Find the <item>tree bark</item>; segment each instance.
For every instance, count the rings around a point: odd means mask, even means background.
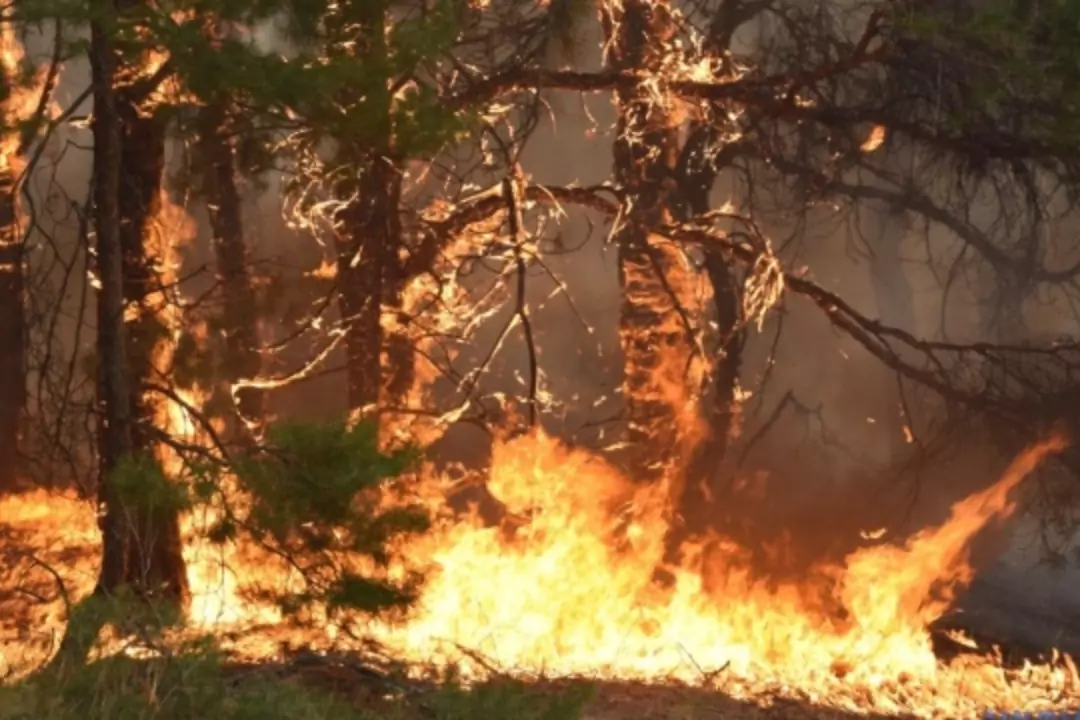
[[[201,108],[199,119],[199,139],[203,165],[202,172],[203,193],[207,204],[222,305],[221,322],[224,341],[222,355],[223,385],[217,391],[227,394],[231,410],[226,419],[225,437],[234,441],[244,441],[248,436],[247,425],[261,425],[264,418],[264,394],[256,388],[244,388],[232,395],[231,384],[238,380],[257,377],[261,369],[261,360],[258,350],[257,308],[248,265],[248,254],[243,223],[241,198],[238,190],[235,149],[229,135],[227,107],[223,101]]]
[[[24,307],[23,241],[18,223],[16,177],[11,157],[0,157],[0,343],[4,349],[0,356],[0,492],[16,490],[20,482],[20,459],[21,423],[26,393],[25,354],[26,333]]]
[[[177,511],[149,500],[136,502],[118,496],[113,477],[122,458],[136,455],[152,458],[155,441],[152,408],[144,391],[153,374],[153,360],[159,344],[169,339],[156,314],[145,302],[161,286],[146,246],[156,228],[164,170],[165,122],[159,117],[141,117],[134,102],[116,87],[117,56],[111,44],[112,30],[95,21],[91,30],[91,63],[95,105],[93,126],[95,221],[101,290],[98,303],[99,391],[102,408],[100,496],[105,508],[103,519],[103,561],[96,594],[112,594],[125,585],[142,597],[163,598],[183,604],[189,595]],[[108,0],[100,0],[99,12],[115,15],[116,7]]]
[[[386,158],[377,156],[366,162],[356,197],[340,214],[343,229],[339,237],[337,275],[340,311],[348,333],[346,340],[347,367],[346,372],[348,405],[355,412],[378,403],[383,386],[382,355],[385,339],[382,322],[382,307],[385,297],[389,294],[387,266],[396,260],[396,250],[400,241],[398,210],[399,176],[395,167]]]
[[[108,30],[98,21],[91,23],[91,63],[94,103],[92,130],[94,146],[94,216],[97,269],[100,286],[97,305],[98,387],[99,422],[99,476],[100,500],[105,510],[102,519],[103,543],[103,562],[95,594],[106,592],[121,584],[126,575],[127,555],[125,551],[127,532],[122,510],[109,478],[123,457],[133,452],[127,335],[124,319],[124,287],[123,250],[121,245],[119,197],[121,154],[121,136],[115,88],[116,60]],[[109,0],[94,3],[99,12],[112,16],[114,9]]]
[[[156,259],[147,248],[161,230],[159,223],[165,164],[166,121],[159,115],[143,116],[134,103],[120,94],[117,109],[121,124],[121,161],[119,206],[125,304],[138,310],[129,335],[130,377],[134,384],[131,396],[132,440],[135,452],[147,458],[152,457],[157,444],[154,407],[145,389],[152,383],[170,380],[157,378],[154,364],[163,344],[171,342],[169,330],[148,300],[161,293],[163,282],[155,266]],[[161,594],[183,605],[188,597],[188,585],[177,512],[173,508],[144,506],[133,510],[129,508],[129,536],[126,544],[127,568],[123,582],[147,594]]]
[[[615,235],[621,289],[620,338],[624,355],[623,405],[628,427],[628,455],[626,462],[631,476],[644,481],[659,479],[667,470],[679,435],[672,409],[658,384],[661,363],[669,361],[668,353],[685,342],[673,302],[665,286],[668,263],[664,254],[659,252],[650,230],[662,224],[669,211],[669,194],[673,189],[678,140],[677,129],[661,108],[652,103],[642,88],[617,91],[618,119],[614,149],[614,176],[626,193],[625,214]],[[609,63],[612,70],[660,71],[665,42],[670,39],[672,21],[668,4],[661,0],[624,0],[620,8],[613,3],[605,7],[602,17],[610,51]]]
[[[710,347],[713,355],[707,386],[702,394],[705,433],[688,463],[680,509],[685,532],[691,535],[703,532],[713,521],[719,471],[726,458],[736,415],[736,393],[746,335],[741,326],[741,289],[733,266],[718,248],[704,247],[704,265],[713,293],[714,347]],[[674,208],[676,219],[686,221],[711,209],[710,196],[719,172],[730,162],[730,153],[723,149],[717,152],[718,132],[710,123],[694,123],[683,146],[677,168],[678,194]]]
[[[390,86],[368,91],[365,102],[377,115],[370,124],[371,132],[367,137],[344,139],[353,164],[360,172],[357,180],[343,184],[341,196],[354,198],[338,213],[341,223],[337,251],[337,276],[340,313],[346,328],[346,372],[348,405],[353,414],[377,405],[387,392],[404,394],[411,381],[412,362],[411,349],[396,331],[387,332],[383,324],[383,306],[399,307],[403,281],[400,270],[401,230],[399,212],[402,173],[393,158],[393,135]],[[388,16],[386,2],[374,1],[358,6],[357,26],[362,30],[358,51],[372,57],[383,57],[387,51],[385,32]]]
[[[4,43],[11,45],[10,51],[0,61],[0,79],[5,89],[0,98],[0,122],[5,128],[4,138],[0,138],[0,341],[4,350],[0,356],[0,493],[18,489],[22,480],[20,450],[23,412],[25,407],[27,384],[25,361],[27,336],[24,295],[24,274],[25,242],[19,225],[18,180],[21,170],[20,156],[26,148],[18,130],[20,97],[15,89],[19,70],[17,43],[13,26],[2,29]]]

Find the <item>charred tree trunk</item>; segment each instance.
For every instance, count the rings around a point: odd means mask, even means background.
[[[713,293],[713,309],[716,341],[706,390],[703,394],[705,435],[694,451],[688,466],[680,508],[686,532],[692,535],[704,531],[712,522],[718,472],[726,457],[736,412],[736,394],[745,336],[741,326],[741,289],[733,266],[718,248],[705,247],[704,265]],[[702,123],[694,125],[682,150],[678,166],[679,200],[676,206],[676,218],[684,221],[711,210],[710,195],[719,172],[729,161],[727,152],[717,151],[718,134],[712,125]]]
[[[342,210],[340,219],[343,227],[339,243],[337,275],[340,311],[347,328],[346,348],[347,362],[346,376],[349,409],[355,412],[378,403],[383,386],[382,353],[385,342],[382,321],[382,305],[391,287],[387,287],[387,266],[397,260],[396,249],[401,238],[398,213],[399,175],[395,166],[385,157],[374,157],[364,168],[356,199]]]
[[[101,500],[105,505],[103,562],[96,592],[110,594],[127,585],[139,595],[184,603],[189,595],[177,512],[152,498],[136,500],[118,497],[113,477],[122,459],[133,456],[152,458],[156,442],[152,410],[145,388],[153,379],[153,359],[158,345],[169,337],[155,312],[147,304],[148,297],[162,288],[146,245],[156,227],[164,169],[165,121],[158,116],[141,117],[135,99],[116,87],[117,58],[107,30],[95,24],[92,31],[92,65],[95,105],[93,129],[95,146],[95,222],[102,289],[98,304],[98,339],[100,360],[99,391],[103,407],[101,437]],[[105,0],[102,10],[115,14],[115,6]]]
[[[618,91],[617,137],[614,144],[614,175],[626,193],[625,211],[616,235],[621,292],[620,337],[624,355],[623,404],[628,427],[629,455],[627,462],[632,476],[644,480],[655,480],[665,473],[678,439],[677,423],[658,383],[661,363],[670,360],[665,355],[685,342],[669,290],[665,287],[666,261],[651,235],[651,230],[664,223],[668,212],[668,195],[673,188],[678,138],[673,121],[640,89]],[[620,8],[613,3],[604,10],[604,26],[611,50],[609,59],[612,69],[628,71],[659,71],[673,27],[668,4],[660,0],[624,0]]]
[[[257,377],[262,367],[259,353],[256,302],[248,266],[248,255],[243,224],[241,198],[238,190],[235,149],[229,134],[227,109],[223,101],[206,107],[200,111],[199,126],[203,192],[208,210],[222,306],[221,319],[223,340],[222,359],[223,387],[216,389],[227,396],[230,410],[226,420],[226,437],[237,442],[248,438],[247,426],[261,424],[264,416],[264,401],[262,391],[254,388],[244,388],[233,394],[231,386],[236,380]]]
[[[25,342],[26,334],[24,308],[23,242],[18,224],[15,169],[11,166],[11,158],[0,156],[0,253],[0,341],[4,350],[0,356],[0,492],[15,490],[20,480],[20,458],[21,422],[26,392],[25,357]]]
[[[156,259],[148,249],[160,227],[159,223],[165,164],[166,121],[158,114],[147,116],[138,110],[136,100],[119,93],[116,101],[121,132],[120,155],[119,209],[125,305],[137,309],[128,338],[130,380],[134,384],[130,396],[133,448],[136,453],[146,458],[153,457],[157,442],[153,406],[147,389],[151,383],[169,383],[169,378],[157,378],[154,363],[161,344],[170,341],[169,331],[152,305],[154,301],[163,302],[163,282],[155,265]],[[125,574],[119,584],[131,585],[142,593],[165,596],[182,604],[187,600],[188,586],[177,511],[173,508],[145,505],[137,508],[127,508],[129,526],[124,551],[127,557]]]
[[[124,319],[124,275],[120,225],[121,134],[115,85],[117,59],[111,45],[110,33],[99,21],[91,24],[91,63],[94,103],[92,129],[94,148],[94,216],[97,267],[100,283],[97,324],[100,487],[100,501],[106,510],[102,518],[103,544],[103,562],[95,594],[108,591],[120,584],[126,575],[127,555],[124,549],[127,542],[128,531],[115,489],[108,480],[123,458],[134,451],[131,417],[132,410],[126,325]],[[96,3],[99,12],[111,15],[115,11],[109,0]]]
[[[387,390],[399,390],[402,383],[411,377],[412,359],[392,330],[387,332],[383,325],[383,307],[399,305],[403,282],[400,271],[401,231],[399,213],[402,173],[393,159],[393,135],[390,86],[388,82],[380,87],[367,88],[364,102],[379,113],[368,136],[346,139],[346,146],[360,175],[357,181],[345,185],[342,196],[354,198],[340,213],[337,274],[340,311],[347,330],[346,349],[348,406],[354,414],[378,404]],[[362,33],[356,50],[370,57],[384,57],[387,51],[385,30],[388,20],[387,2],[378,0],[359,5],[356,21]],[[384,374],[384,361],[390,365]]]

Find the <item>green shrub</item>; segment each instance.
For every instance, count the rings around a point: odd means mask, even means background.
[[[33,677],[14,687],[0,689],[0,720],[141,720],[145,718],[180,719],[261,720],[287,719],[294,720],[358,720],[369,716],[326,693],[319,693],[292,683],[254,675],[250,678],[233,680],[224,672],[220,657],[210,643],[200,646],[189,646],[169,657],[138,659],[117,655],[77,667],[61,674],[46,673]]]
[[[0,720],[410,720],[421,717],[436,720],[578,720],[590,695],[589,687],[580,684],[558,691],[535,688],[521,682],[501,680],[467,689],[452,681],[434,690],[383,704],[378,710],[361,707],[331,693],[305,686],[302,676],[291,676],[284,667],[281,672],[229,672],[212,641],[206,639],[177,648],[167,656],[139,659],[118,655],[77,667],[61,674],[44,673],[11,687],[0,687]]]
[[[358,571],[350,559],[369,558],[376,568],[385,568],[391,560],[388,544],[399,536],[424,532],[431,526],[426,510],[415,506],[382,508],[377,502],[380,489],[416,464],[420,453],[413,447],[383,453],[378,446],[377,427],[366,422],[349,427],[344,421],[314,424],[280,424],[269,429],[265,448],[236,461],[233,469],[240,488],[251,502],[241,511],[219,493],[220,479],[216,472],[199,471],[194,487],[196,496],[205,501],[218,496],[226,512],[221,521],[209,531],[211,539],[220,542],[238,540],[251,541],[268,550],[303,577],[303,590],[271,597],[291,617],[316,606],[331,611],[374,613],[407,608],[413,601],[422,578],[413,574],[397,582]]]

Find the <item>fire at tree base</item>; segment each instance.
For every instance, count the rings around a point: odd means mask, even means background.
[[[475,511],[456,517],[444,510],[433,532],[411,538],[396,548],[405,560],[387,571],[400,576],[412,569],[427,570],[427,581],[410,616],[392,623],[347,618],[322,624],[318,632],[291,628],[273,606],[252,601],[253,590],[286,589],[295,580],[281,563],[251,547],[213,546],[200,538],[198,528],[209,518],[187,518],[187,558],[193,595],[192,630],[214,632],[235,655],[255,660],[277,659],[283,646],[347,651],[357,637],[372,636],[396,657],[422,668],[456,666],[471,680],[502,672],[525,679],[583,677],[610,683],[676,684],[763,706],[792,701],[839,710],[934,717],[974,717],[991,708],[1073,709],[1080,694],[1080,679],[1072,659],[1057,655],[1044,664],[1006,670],[1000,654],[990,650],[962,654],[946,663],[935,657],[929,627],[974,574],[967,557],[969,542],[987,523],[1007,517],[1014,508],[1008,493],[1062,443],[1054,439],[1029,448],[1014,461],[996,484],[957,503],[943,525],[924,529],[900,544],[875,542],[849,555],[843,563],[815,568],[809,580],[789,584],[764,582],[753,573],[747,550],[719,536],[683,548],[683,562],[667,569],[668,583],[654,581],[664,559],[667,511],[664,487],[633,485],[605,461],[538,433],[496,445],[487,488],[521,524],[492,526]],[[37,562],[55,565],[75,599],[91,591],[95,574],[96,524],[88,507],[68,496],[38,493],[4,499],[0,512],[11,535],[45,549],[12,565],[20,580],[50,582]],[[62,601],[32,609],[14,592],[5,593],[4,656],[13,671],[47,653],[65,618]],[[415,494],[434,508],[443,507],[447,480],[428,474]],[[25,613],[32,612],[40,630],[28,630]]]

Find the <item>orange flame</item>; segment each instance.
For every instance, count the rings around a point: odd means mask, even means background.
[[[854,552],[842,567],[820,567],[816,586],[790,584],[771,589],[753,578],[746,550],[717,537],[710,551],[690,546],[670,588],[657,587],[653,579],[664,550],[663,498],[655,488],[635,488],[613,468],[587,452],[567,450],[541,433],[496,447],[489,487],[512,513],[530,518],[509,540],[499,528],[485,527],[476,517],[408,547],[409,556],[433,561],[439,569],[421,600],[419,614],[405,628],[383,630],[383,639],[412,658],[429,658],[440,652],[453,654],[453,643],[468,644],[502,666],[524,671],[626,678],[699,680],[703,670],[725,667],[743,678],[765,677],[807,688],[833,677],[838,662],[856,668],[852,675],[869,683],[902,672],[931,677],[937,668],[925,626],[945,609],[950,592],[970,579],[971,570],[964,561],[967,543],[990,519],[1008,514],[1007,493],[1048,454],[1063,447],[1057,439],[1026,450],[993,488],[957,504],[950,519],[941,527],[918,534],[904,547],[884,545]],[[832,594],[851,618],[847,623],[822,612],[814,598],[823,591]],[[945,589],[944,600],[926,604],[933,586]]]
[[[401,546],[409,564],[434,568],[414,614],[404,623],[365,622],[365,628],[403,658],[424,663],[460,662],[473,677],[486,671],[458,651],[463,647],[483,654],[492,664],[520,674],[583,675],[607,678],[699,682],[720,670],[722,690],[740,698],[778,692],[852,709],[904,710],[947,717],[965,716],[989,704],[1013,704],[1024,697],[1058,706],[1076,697],[1070,665],[1029,668],[1023,680],[1010,680],[992,657],[941,665],[934,657],[926,625],[947,607],[954,593],[972,577],[966,547],[986,523],[1012,513],[1009,492],[1048,455],[1065,445],[1057,437],[1025,450],[993,487],[957,503],[943,525],[920,532],[901,545],[882,544],[857,550],[841,564],[818,567],[810,580],[769,585],[756,578],[746,549],[720,536],[684,549],[684,560],[665,585],[654,580],[664,554],[666,495],[655,486],[633,485],[607,462],[585,451],[568,449],[541,432],[502,443],[495,448],[489,488],[515,519],[516,528],[487,526],[475,512],[460,520],[445,515],[434,532]],[[286,584],[289,575],[246,549],[229,548],[225,559],[235,573],[226,587],[204,567],[191,566],[191,579],[197,600],[193,621],[216,629],[277,622],[271,611],[239,600],[245,584]],[[0,511],[16,527],[86,545],[93,521],[88,511],[39,495],[3,500]],[[92,585],[93,573],[80,566],[75,576],[84,593]],[[271,653],[276,649],[252,637],[245,645],[248,652]],[[312,645],[334,639],[330,629],[323,640],[307,635],[301,640]],[[14,632],[5,627],[4,647],[15,645]],[[430,475],[425,485],[429,492],[444,480]]]

